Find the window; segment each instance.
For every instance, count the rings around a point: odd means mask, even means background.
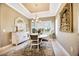
[[[39,33],[43,34],[46,33],[44,34],[51,32],[49,31],[54,30],[54,27],[52,21],[42,21],[40,22],[32,22],[32,32],[35,33]]]

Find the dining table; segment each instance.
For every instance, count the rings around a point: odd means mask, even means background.
[[[50,36],[47,34],[42,34],[34,33],[29,34],[32,35],[38,35],[38,38],[44,38]]]
[[[37,38],[44,38],[49,36],[46,34],[42,34],[37,36],[39,37]]]

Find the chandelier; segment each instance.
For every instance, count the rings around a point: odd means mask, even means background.
[[[33,22],[38,22],[39,17],[36,15],[35,16],[32,21]]]

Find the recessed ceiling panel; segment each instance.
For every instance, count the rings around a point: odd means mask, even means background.
[[[48,11],[50,7],[49,8],[49,3],[23,3],[23,4],[25,7],[26,8],[32,13],[45,11]]]

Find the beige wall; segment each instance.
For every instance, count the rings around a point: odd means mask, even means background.
[[[29,28],[31,34],[31,18],[29,21]]]
[[[79,41],[78,35],[79,37],[78,32],[78,14],[77,14],[79,11],[78,5],[79,5],[79,4],[74,4],[73,5],[73,32],[71,33],[66,32],[62,32],[59,30],[60,26],[60,18],[59,13],[62,9],[62,7],[66,4],[62,4],[62,5],[56,16],[56,31],[57,39],[60,43],[70,55],[78,55],[78,46],[79,48],[78,44],[79,45],[78,41]]]
[[[29,20],[25,17],[20,14],[5,4],[0,4],[0,28],[1,26],[0,31],[0,42],[1,44],[0,45],[1,47],[7,45],[11,43],[11,33],[9,32],[13,32],[15,27],[14,23],[15,19],[19,17],[23,18],[25,22],[27,25],[28,27]],[[5,32],[2,31],[5,30]]]
[[[1,3],[0,5],[0,24],[1,22]],[[1,30],[1,23],[0,25],[0,32]],[[0,45],[1,47],[1,43],[0,41]],[[0,36],[1,38],[1,33]]]

